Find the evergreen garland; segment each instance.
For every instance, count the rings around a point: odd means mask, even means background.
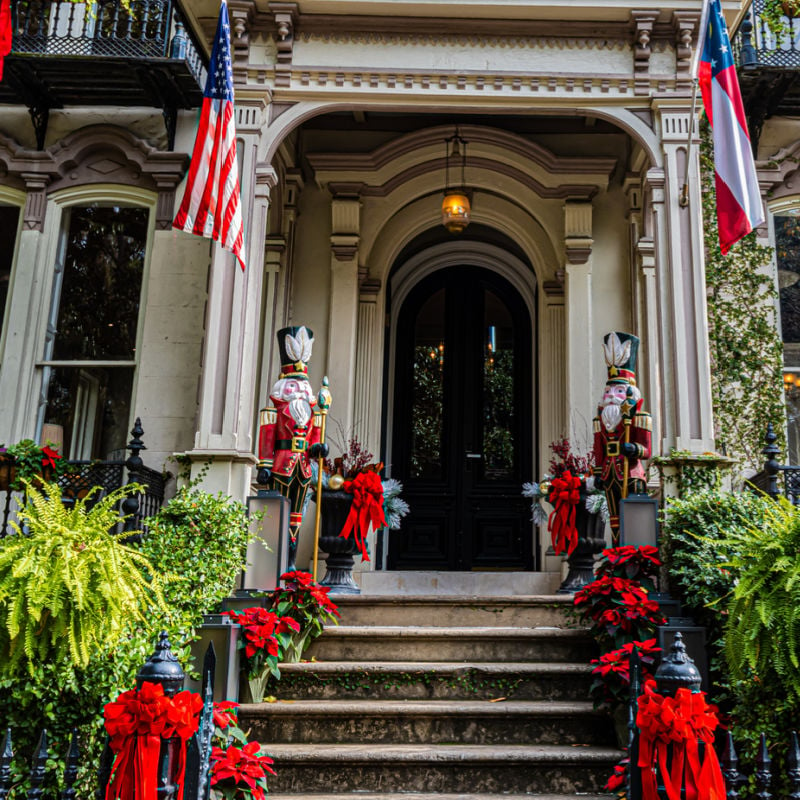
[[[758,471],[763,467],[762,447],[767,424],[771,421],[782,436],[785,424],[785,409],[783,395],[783,345],[777,326],[776,311],[777,293],[771,271],[772,249],[757,244],[755,232],[742,239],[724,257],[719,249],[714,181],[713,150],[708,126],[704,124],[700,154],[709,334],[711,357],[711,384],[717,449],[740,462],[743,468]]]

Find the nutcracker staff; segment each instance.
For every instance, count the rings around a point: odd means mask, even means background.
[[[283,328],[277,333],[281,364],[280,377],[271,389],[269,400],[271,404],[261,410],[258,449],[258,483],[269,485],[290,500],[288,571],[295,571],[298,533],[302,521],[305,499],[312,473],[309,459],[327,457],[328,447],[322,440],[322,416],[314,407],[317,401],[307,376],[313,341],[313,332],[304,326]]]
[[[643,461],[650,458],[652,422],[650,415],[642,410],[643,400],[636,384],[635,368],[640,340],[632,334],[611,332],[604,339],[604,349],[608,376],[603,397],[598,407],[598,413],[594,420],[594,472],[596,488],[604,489],[608,505],[614,547],[619,544],[619,503],[631,493],[646,493],[646,476]]]

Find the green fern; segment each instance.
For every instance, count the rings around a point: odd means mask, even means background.
[[[730,563],[740,576],[729,600],[729,614],[725,638],[725,656],[735,678],[763,680],[771,673],[779,677],[788,692],[800,699],[800,562],[800,512],[784,498],[768,511],[766,523],[762,529],[754,527],[736,535],[734,543],[737,554]]]
[[[0,671],[10,675],[21,661],[26,661],[30,672],[37,663],[66,661],[84,668],[94,653],[114,645],[121,635],[130,628],[130,620],[144,620],[143,610],[153,604],[166,611],[158,578],[148,559],[140,553],[120,542],[120,536],[112,532],[120,521],[118,505],[132,491],[142,491],[140,486],[128,486],[110,493],[91,506],[91,501],[100,488],[96,487],[70,508],[64,507],[58,484],[44,484],[42,492],[26,481],[26,500],[18,512],[19,521],[26,527],[24,534],[17,523],[11,522],[17,534],[0,541],[0,650],[3,656]]]

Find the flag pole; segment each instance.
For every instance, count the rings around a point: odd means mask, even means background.
[[[692,82],[692,102],[688,128],[687,152],[684,179],[679,199],[679,206],[684,209],[689,203],[689,175],[693,146],[697,99],[699,62],[705,41],[709,14],[709,0],[703,0],[698,31],[697,44],[693,54],[690,73]]]

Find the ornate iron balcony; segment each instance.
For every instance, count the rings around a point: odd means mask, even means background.
[[[732,42],[738,67],[739,79],[748,120],[751,139],[756,147],[764,121],[773,115],[800,116],[800,17],[783,17],[785,30],[777,35],[767,25],[762,16],[766,0],[754,0]]]
[[[74,105],[153,106],[163,108],[169,134],[172,139],[176,109],[201,105],[206,59],[176,0],[131,0],[125,7],[120,0],[87,0],[80,2],[53,0],[12,0],[12,50],[5,62],[6,76],[0,86],[0,103],[22,103],[28,106],[35,123],[42,110]],[[37,140],[43,142],[43,132],[37,126]]]

